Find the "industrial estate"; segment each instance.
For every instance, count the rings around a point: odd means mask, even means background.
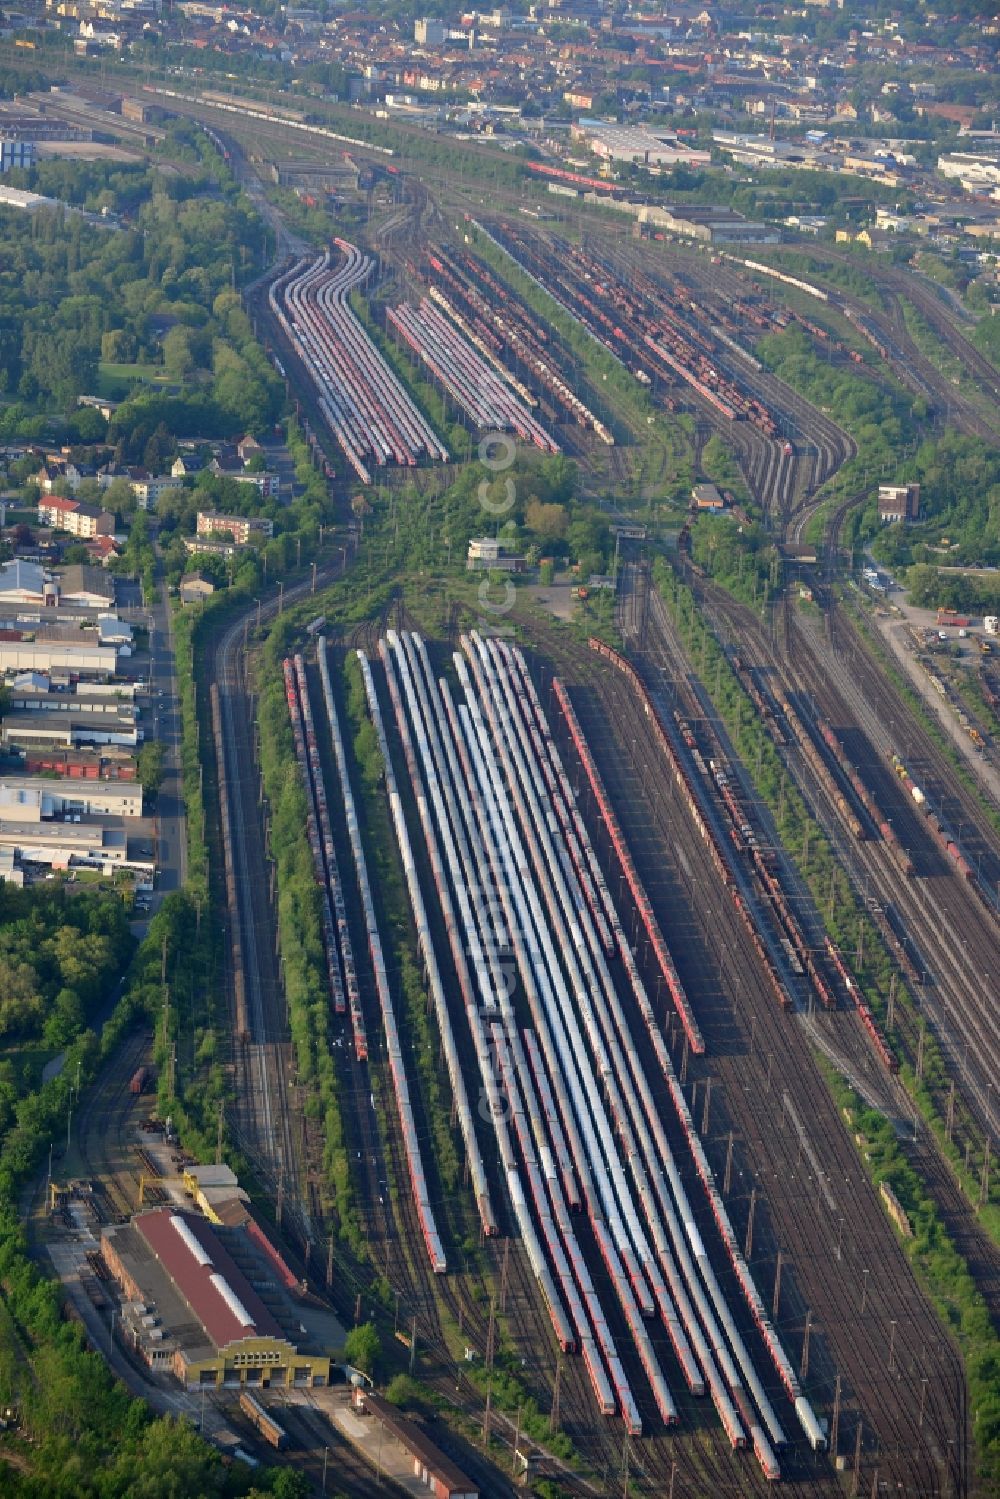
[[[1000,1487],[1000,1023],[1000,375],[995,20],[753,5],[745,18],[569,3],[453,14],[49,1],[0,16],[0,1489],[13,1494],[474,1495],[980,1499]]]

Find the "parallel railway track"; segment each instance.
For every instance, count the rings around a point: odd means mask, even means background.
[[[816,709],[847,738],[856,764],[915,864],[916,878],[904,880],[885,843],[873,836],[861,841],[851,838],[824,807],[824,794],[794,746],[783,751],[812,807],[826,810],[825,825],[859,892],[870,891],[895,930],[907,933],[906,945],[918,973],[911,985],[937,1033],[958,1088],[959,1108],[955,1116],[957,1138],[971,1127],[979,1144],[985,1127],[995,1136],[999,1114],[990,1084],[1000,1063],[1000,1049],[988,997],[996,940],[994,919],[930,838],[925,823],[894,778],[890,762],[894,729],[906,707],[881,686],[882,697],[858,698],[856,684],[862,672],[860,643],[849,672],[843,665],[833,674],[834,658],[816,632],[800,621],[792,608],[782,612],[783,634],[776,643],[767,638],[751,612],[705,580],[695,580],[700,606],[721,640],[737,641],[740,656],[766,682],[778,683],[809,718]],[[917,1025],[904,1015],[897,1016],[913,1061],[918,1049]],[[948,910],[948,920],[941,922],[941,909]]]
[[[750,1185],[759,1184],[753,1269],[769,1303],[777,1246],[785,1253],[785,1266],[779,1330],[792,1352],[801,1347],[806,1310],[811,1308],[815,1321],[808,1388],[829,1411],[835,1371],[843,1374],[840,1449],[851,1453],[857,1425],[863,1421],[863,1490],[877,1462],[917,1494],[946,1493],[947,1440],[966,1422],[961,1367],[911,1276],[812,1061],[808,1028],[778,1011],[724,890],[714,902],[715,870],[686,826],[686,813],[665,772],[645,716],[615,683],[602,682],[581,650],[544,632],[543,641],[568,679],[580,683],[576,703],[655,906],[663,913],[686,985],[706,1029],[710,1056],[689,1068],[704,1100],[706,1075],[714,1076],[708,1151],[722,1179],[727,1121],[739,1140],[730,1207],[738,1233],[745,1230]],[[830,1215],[789,1123],[780,1128],[782,1089],[787,1089],[821,1156],[839,1213]],[[935,1450],[919,1440],[920,1360],[929,1360],[938,1374]],[[793,1465],[785,1455],[786,1489],[795,1494],[825,1493],[825,1477],[811,1456]],[[893,1361],[900,1385],[889,1402],[885,1385],[886,1341],[892,1319],[897,1321]],[[724,1493],[733,1481],[725,1455],[714,1453],[711,1491]],[[967,1460],[963,1449],[951,1466],[958,1492],[965,1492]],[[671,657],[669,675],[679,682],[690,669]],[[656,1446],[645,1467],[668,1481],[669,1466],[657,1469]],[[906,1353],[899,1340],[906,1323]],[[921,1430],[929,1436],[927,1410]]]

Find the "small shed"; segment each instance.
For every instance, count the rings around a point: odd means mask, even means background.
[[[200,602],[212,596],[215,591],[215,583],[202,573],[196,573],[183,578],[180,584],[179,592],[182,603],[186,604]]]
[[[722,512],[725,508],[725,502],[722,494],[717,486],[711,483],[702,483],[694,486],[692,493],[692,499],[697,512]]]

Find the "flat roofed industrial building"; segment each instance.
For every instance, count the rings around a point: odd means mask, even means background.
[[[187,1387],[218,1385],[328,1385],[331,1359],[326,1355],[302,1351],[284,1334],[281,1325],[229,1251],[223,1237],[203,1216],[162,1206],[137,1215],[127,1224],[105,1226],[102,1235],[102,1256],[128,1300],[123,1310],[123,1333],[152,1368],[169,1369]],[[227,1240],[261,1265],[259,1285],[273,1281],[273,1273],[243,1230],[232,1229]]]
[[[128,859],[126,834],[119,829],[59,822],[42,823],[37,821],[23,823],[0,816],[0,848],[12,849],[23,863],[46,865],[56,869],[85,865],[111,872],[114,865],[124,866]],[[154,867],[147,862],[130,866],[150,870]]]
[[[40,711],[36,709],[7,712],[0,727],[0,742],[4,745],[27,745],[72,748],[84,743],[113,745],[135,748],[141,740],[132,708],[120,708],[114,701],[97,711],[76,711],[70,697],[64,711]]]
[[[116,673],[118,654],[116,648],[83,642],[43,641],[20,641],[14,642],[0,641],[0,673],[28,671],[46,672],[64,669],[78,676],[91,675],[112,676]]]
[[[106,781],[88,782],[72,777],[58,778],[11,775],[0,779],[0,814],[25,822],[57,817],[66,812],[96,816],[142,817],[142,787],[136,782]]]

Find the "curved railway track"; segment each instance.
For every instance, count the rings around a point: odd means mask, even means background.
[[[699,429],[706,418],[736,451],[749,489],[775,525],[787,533],[794,523],[797,534],[788,538],[798,540],[810,510],[809,500],[857,450],[854,441],[832,420],[783,381],[734,357],[724,345],[716,349],[716,361],[728,375],[778,417],[782,439],[768,439],[747,423],[721,421],[715,409],[694,397]],[[618,246],[605,257],[627,278],[636,271],[664,292],[670,290],[658,268],[658,261],[638,245]],[[678,265],[702,292],[718,298],[720,314],[724,313],[727,301],[715,267],[707,268],[698,257],[680,254],[670,263]],[[742,290],[737,277],[729,275],[729,291]],[[784,438],[792,440],[793,454],[784,453]]]
[[[130,1081],[135,1070],[151,1053],[151,1036],[141,1029],[133,1033],[108,1065],[77,1114],[73,1140],[86,1176],[94,1183],[100,1183],[110,1216],[118,1220],[130,1217],[138,1205],[142,1169],[135,1156],[135,1142],[127,1137],[133,1111],[148,1108],[150,1100],[130,1094]]]
[[[923,284],[919,275],[872,262],[864,267],[878,293],[879,305],[874,306],[831,281],[827,287],[832,305],[863,319],[884,344],[891,367],[898,378],[916,394],[925,397],[960,430],[994,444],[1000,437],[1000,424],[984,415],[952,382],[919,347],[906,326],[900,299],[911,302],[946,348],[979,383],[989,401],[1000,401],[1000,372],[958,329],[939,298]],[[804,251],[811,259],[856,266],[856,261],[830,247],[811,245]],[[808,271],[803,278],[810,282],[823,274]]]

